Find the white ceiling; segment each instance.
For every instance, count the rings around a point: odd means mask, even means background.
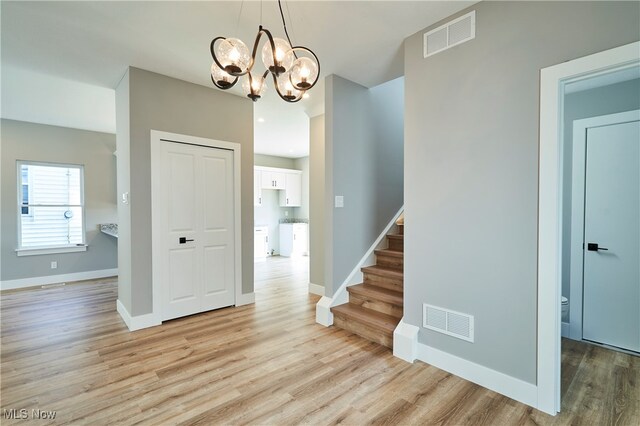
[[[210,39],[219,35],[239,37],[249,44],[253,43],[259,22],[261,2],[26,2],[1,1],[2,59],[2,117],[95,130],[115,132],[113,91],[129,65],[210,87],[209,70],[211,60],[208,50]],[[315,51],[321,62],[321,77],[334,73],[368,87],[393,79],[403,74],[403,41],[407,36],[474,3],[469,1],[354,1],[290,1],[283,4],[292,41]],[[271,87],[256,105],[255,119],[264,118],[264,123],[255,123],[255,151],[259,153],[297,157],[308,155],[308,117],[323,112],[323,88],[319,85],[309,92],[310,98],[295,104],[284,104]],[[263,1],[262,24],[277,36],[283,36],[283,32],[276,1]]]

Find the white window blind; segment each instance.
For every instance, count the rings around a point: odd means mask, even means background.
[[[20,160],[17,164],[18,186],[18,204],[17,208],[19,220],[18,250],[68,247],[85,245],[84,220],[83,166],[77,165],[29,162]]]

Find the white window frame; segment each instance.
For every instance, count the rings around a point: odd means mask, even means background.
[[[24,256],[54,254],[87,251],[86,236],[86,219],[85,208],[84,185],[84,165],[61,163],[18,160],[16,164],[17,186],[17,203],[16,207],[17,221],[17,247],[15,251],[17,256]],[[22,177],[21,170],[23,165],[30,166],[39,166],[80,169],[80,205],[68,205],[71,207],[80,207],[82,210],[82,243],[78,244],[32,247],[22,247],[22,220],[23,216],[28,216],[22,214]],[[29,204],[30,207],[59,207],[59,205],[39,205]],[[32,193],[31,183],[29,190]],[[32,177],[29,177],[30,182]]]

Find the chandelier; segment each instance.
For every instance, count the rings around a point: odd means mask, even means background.
[[[223,90],[231,89],[237,82],[239,78],[245,76],[242,87],[247,96],[255,102],[265,93],[267,77],[271,74],[276,92],[284,100],[291,103],[300,101],[307,90],[311,89],[318,81],[320,68],[319,60],[313,51],[303,46],[293,46],[288,34],[280,0],[277,0],[287,41],[281,38],[274,38],[269,30],[260,25],[251,54],[246,44],[239,39],[235,38],[215,37],[210,44],[210,50],[213,61],[211,68],[211,79],[214,85]],[[263,34],[268,38],[260,50],[262,62],[266,69],[263,74],[253,73],[260,41]]]

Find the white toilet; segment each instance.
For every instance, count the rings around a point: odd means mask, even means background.
[[[561,314],[562,322],[569,323],[569,301],[567,297],[563,296],[561,298]]]

